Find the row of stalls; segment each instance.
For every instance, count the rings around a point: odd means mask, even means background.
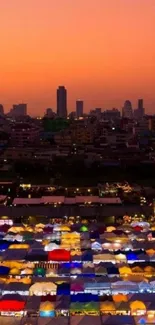
[[[107,297],[103,295],[101,300],[97,295],[89,294],[68,295],[46,296],[35,296],[29,297],[21,296],[17,294],[7,295],[7,294],[0,298],[0,316],[13,316],[20,317],[24,316],[35,317],[44,317],[77,316],[79,315],[82,316],[86,315],[91,316],[102,316],[106,315],[117,316],[115,315],[124,316],[146,316],[154,321],[155,319],[155,306],[154,297],[152,294],[143,297],[142,295],[131,295],[126,296],[120,295]]]
[[[130,294],[155,293],[155,281],[148,282],[142,281],[144,282],[118,281],[112,277],[111,282],[105,277],[92,278],[88,277],[84,278],[78,278],[74,276],[71,280],[65,280],[68,278],[60,277],[62,278],[57,277],[49,278],[26,277],[20,278],[21,277],[7,278],[1,278],[0,289],[0,293],[2,296],[6,294],[13,294],[17,293],[21,295],[28,296],[45,296],[49,294],[52,296],[64,294],[69,295],[77,295],[78,293],[85,294],[97,294],[100,298],[103,295],[115,295],[122,294],[126,295]]]

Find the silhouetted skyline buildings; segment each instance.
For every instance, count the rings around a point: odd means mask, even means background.
[[[91,106],[89,112],[84,112],[84,100],[79,99],[75,101],[74,111],[71,110],[71,107],[68,107],[67,99],[68,95],[67,88],[64,86],[58,86],[57,90],[56,91],[56,109],[54,108],[45,108],[46,112],[45,115],[50,118],[51,117],[52,118],[56,116],[60,118],[66,118],[71,115],[76,117],[77,118],[83,117],[84,116],[88,114],[92,115],[96,115],[98,116],[98,118],[101,113],[106,113],[105,115],[109,114],[110,112],[110,115],[115,115],[119,116],[116,111],[120,112],[120,116],[131,119],[135,118],[136,119],[141,119],[145,115],[145,111],[142,98],[138,99],[137,103],[137,107],[134,109],[131,101],[129,100],[125,100],[122,110],[122,113],[120,108],[117,109],[115,108],[108,109],[104,108],[105,109],[99,108],[93,108],[93,110]],[[28,114],[27,111],[27,104],[23,103],[18,103],[20,104],[13,104],[12,108],[10,110],[7,114],[8,117],[16,117],[25,116]],[[0,103],[0,114],[1,116],[5,114],[4,110],[4,106]]]
[[[67,116],[67,91],[65,87],[63,86],[59,86],[59,88],[57,90],[57,116],[61,118],[66,118]]]

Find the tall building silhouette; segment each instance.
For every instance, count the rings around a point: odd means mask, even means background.
[[[122,112],[122,117],[130,119],[134,118],[133,117],[133,111],[131,102],[128,100],[126,100],[123,107]]]
[[[83,116],[83,104],[84,104],[82,100],[77,100],[76,103],[76,117],[79,118]]]
[[[143,118],[145,114],[145,110],[143,104],[143,99],[138,99],[138,105],[137,109],[134,110],[134,118],[138,120],[140,119],[144,119]]]
[[[143,99],[139,99],[138,102],[138,114],[141,119],[144,115],[145,113],[145,111],[143,103]]]
[[[67,118],[67,91],[65,87],[63,86],[59,86],[59,88],[57,90],[57,116],[61,118]]]

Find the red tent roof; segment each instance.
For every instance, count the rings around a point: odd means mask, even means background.
[[[49,260],[56,261],[70,261],[70,252],[64,249],[56,249],[50,252],[48,252],[48,260],[51,261]]]
[[[134,231],[142,231],[143,229],[143,227],[137,225],[137,226],[134,227]]]
[[[25,305],[25,301],[11,300],[1,300],[0,303],[0,311],[20,311],[24,310]]]

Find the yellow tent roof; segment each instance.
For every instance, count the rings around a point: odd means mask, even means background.
[[[11,275],[19,275],[20,274],[20,270],[17,268],[12,268],[9,273]]]
[[[54,303],[52,303],[48,301],[41,303],[40,306],[40,311],[47,312],[53,311],[54,309]]]
[[[108,226],[106,229],[107,232],[111,232],[116,230],[116,228],[112,226]]]
[[[116,309],[115,303],[113,302],[107,301],[103,301],[105,302],[101,302],[100,305],[100,310],[103,311],[115,311]]]
[[[131,302],[130,304],[130,308],[132,312],[134,312],[138,310],[146,310],[146,308],[145,304],[141,301],[136,300],[136,301]]]
[[[130,268],[126,266],[123,266],[119,268],[119,272],[122,276],[123,273],[124,275],[127,274],[132,274],[132,272]]]
[[[27,244],[13,244],[9,246],[9,249],[29,249],[29,245]]]
[[[8,231],[8,232],[19,233],[26,230],[25,229],[24,227],[13,227],[15,226],[11,227]]]

